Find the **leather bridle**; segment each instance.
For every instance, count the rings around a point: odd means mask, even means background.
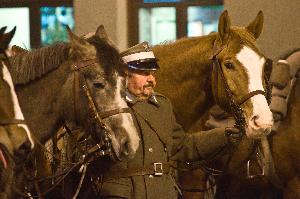
[[[119,108],[111,110],[99,112],[91,95],[91,93],[86,80],[85,76],[80,73],[80,70],[87,67],[95,67],[95,64],[100,62],[97,58],[93,59],[80,61],[72,65],[72,70],[74,73],[74,82],[73,86],[74,90],[74,111],[77,122],[79,122],[80,110],[79,104],[80,100],[80,89],[82,88],[88,101],[89,116],[88,121],[89,119],[89,125],[96,125],[103,133],[103,139],[99,139],[99,136],[94,132],[90,132],[92,137],[96,142],[94,146],[86,150],[86,154],[82,154],[85,158],[89,157],[93,154],[97,156],[92,158],[97,158],[106,155],[112,156],[111,136],[108,129],[109,129],[103,120],[106,118],[119,114],[124,113],[130,113],[130,108]],[[79,84],[82,77],[82,85]]]
[[[212,83],[214,92],[217,92],[219,88],[217,87],[219,86],[218,81],[218,76],[220,76],[222,83],[223,83],[226,95],[229,101],[229,104],[230,110],[234,117],[236,122],[235,127],[239,129],[240,133],[245,136],[246,128],[247,124],[241,106],[243,104],[251,98],[256,95],[263,94],[266,98],[269,105],[271,101],[271,87],[268,80],[265,75],[265,77],[264,77],[266,85],[266,90],[268,91],[258,90],[252,91],[243,96],[236,100],[234,99],[234,95],[230,89],[224,74],[223,70],[219,61],[217,57],[219,53],[223,51],[226,47],[228,45],[222,45],[222,46],[218,48],[217,45],[217,38],[214,43],[213,50],[213,55],[211,59],[212,61],[213,69],[212,74],[215,78],[212,78]],[[216,100],[219,104],[221,101],[217,93],[214,97],[217,98]]]
[[[80,152],[80,159],[76,163],[72,163],[71,167],[67,169],[64,169],[61,173],[57,173],[44,179],[38,179],[37,181],[41,182],[48,179],[55,178],[57,179],[55,183],[46,191],[38,194],[40,196],[44,196],[50,192],[62,182],[69,174],[71,172],[80,166],[86,166],[87,164],[100,158],[100,157],[107,156],[114,158],[112,151],[113,151],[111,143],[111,137],[109,133],[109,129],[103,120],[112,116],[123,113],[130,113],[130,108],[119,108],[111,110],[100,112],[98,111],[92,96],[86,80],[85,76],[80,73],[80,70],[87,67],[96,67],[95,63],[99,63],[99,59],[91,59],[77,62],[71,66],[71,71],[74,72],[73,91],[75,119],[78,125],[80,121],[80,92],[82,88],[87,99],[88,103],[88,113],[87,124],[84,124],[88,129],[89,125],[96,125],[100,130],[103,135],[101,140],[96,134],[95,136],[96,132],[92,132],[87,129],[79,129],[90,133],[90,135],[85,135],[86,137],[83,142],[85,142],[85,146],[82,146],[82,142],[77,141],[76,146]],[[68,124],[65,121],[63,125],[69,135],[74,138],[72,132],[78,130],[78,128],[76,129],[69,128]],[[39,143],[46,153],[51,153],[54,159],[60,160],[61,159],[50,152],[40,143]],[[22,191],[15,189],[19,194],[24,196],[25,195]],[[81,185],[80,182],[77,189],[80,191]],[[94,145],[90,146],[91,141]]]

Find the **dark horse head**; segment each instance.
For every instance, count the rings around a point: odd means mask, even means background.
[[[10,154],[17,154],[24,155],[24,152],[29,152],[29,149],[33,147],[33,142],[31,137],[31,133],[28,128],[24,121],[24,117],[19,104],[12,80],[12,79],[8,70],[8,64],[9,66],[6,50],[15,32],[15,28],[11,31],[7,33],[4,33],[6,27],[0,29],[0,100],[0,144],[6,147],[6,148]]]
[[[36,139],[43,143],[58,131],[61,126],[67,124],[71,129],[76,127],[83,128],[85,132],[89,132],[97,147],[105,136],[109,138],[114,153],[114,157],[120,159],[125,156],[133,156],[138,147],[139,143],[139,138],[132,119],[131,114],[126,111],[127,106],[125,101],[122,97],[124,86],[124,78],[120,75],[121,69],[124,64],[120,58],[118,52],[108,41],[103,26],[100,26],[93,37],[86,39],[78,37],[69,30],[70,43],[60,43],[56,44],[29,52],[20,53],[10,59],[11,67],[11,72],[23,112],[28,111],[26,118],[31,129],[34,130]]]

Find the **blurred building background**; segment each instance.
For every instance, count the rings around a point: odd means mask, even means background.
[[[258,41],[259,46],[266,55],[271,58],[275,58],[290,49],[300,47],[300,5],[299,0],[266,0],[262,1],[254,0],[146,0],[21,0],[0,0],[0,26],[8,26],[9,29],[16,25],[18,30],[12,43],[27,48],[35,48],[53,43],[59,41],[67,41],[68,39],[65,29],[66,24],[79,35],[85,34],[89,32],[94,32],[99,25],[103,24],[112,40],[123,50],[130,46],[142,41],[148,41],[154,45],[163,42],[189,36],[195,36],[204,35],[217,30],[218,19],[223,10],[228,10],[233,25],[239,25],[244,26],[254,19],[260,9],[264,12],[265,20],[263,32]]]

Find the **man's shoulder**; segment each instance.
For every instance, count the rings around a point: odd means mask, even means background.
[[[169,100],[166,96],[158,92],[156,92],[155,91],[154,96],[158,98],[158,99]]]
[[[158,101],[159,102],[170,103],[170,102],[169,98],[162,94],[158,92],[155,92],[154,95]]]

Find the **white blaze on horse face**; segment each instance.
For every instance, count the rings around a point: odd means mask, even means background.
[[[10,88],[10,92],[12,97],[12,101],[14,106],[14,111],[15,119],[24,120],[24,117],[20,107],[19,104],[17,96],[14,90],[14,87],[12,79],[10,74],[8,70],[6,65],[5,65],[3,61],[3,78],[8,84]],[[34,143],[32,137],[32,136],[27,125],[25,124],[18,124],[17,126],[24,129],[31,144],[31,148],[35,147],[34,146]]]
[[[266,99],[264,95],[259,94],[254,96],[250,99],[253,105],[253,115],[249,118],[248,135],[251,136],[259,136],[270,133],[271,129],[273,125],[273,117],[269,107]],[[236,57],[245,68],[248,74],[249,82],[248,88],[248,92],[259,90],[264,90],[263,83],[264,79],[263,78],[263,67],[265,62],[264,58],[259,56],[255,51],[245,45],[241,50]]]
[[[139,143],[140,137],[139,139],[138,133],[135,127],[132,117],[130,113],[121,113],[122,117],[122,127],[127,131],[129,139],[129,154],[134,155],[137,149],[138,149]],[[117,82],[117,87],[115,95],[115,99],[114,101],[118,108],[127,108],[128,106],[125,100],[121,96],[121,90],[123,82],[123,78],[122,77],[118,77]]]

